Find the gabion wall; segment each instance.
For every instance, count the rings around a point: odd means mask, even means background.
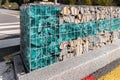
[[[20,15],[21,17],[20,21],[21,27],[21,50],[24,63],[26,67],[29,72],[33,70],[47,66],[54,63],[68,59],[75,56],[79,56],[91,50],[93,50],[101,47],[107,44],[111,43],[115,40],[119,38],[120,32],[120,8],[116,7],[112,7],[90,6],[74,6],[60,5],[56,5],[28,4],[30,5],[25,5],[21,7]]]

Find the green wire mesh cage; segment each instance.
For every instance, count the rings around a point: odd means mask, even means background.
[[[111,20],[111,15],[109,15],[109,17],[110,18],[101,20],[102,19],[95,20],[91,20],[87,22],[83,22],[85,21],[79,23],[69,22],[64,21],[61,23],[60,19],[61,15],[62,17],[61,12],[64,6],[60,5],[51,5],[33,4],[28,4],[30,5],[25,5],[21,7],[20,16],[21,34],[21,50],[24,63],[26,67],[29,72],[39,68],[41,68],[49,65],[60,61],[59,58],[61,52],[60,45],[62,43],[67,41],[68,42],[75,40],[78,38],[83,38],[89,36],[95,36],[100,33],[100,32],[105,31],[109,32],[118,30],[120,27],[120,18],[112,18]],[[70,17],[68,18],[72,21]],[[76,7],[80,7],[82,6],[78,6]],[[74,16],[75,18],[77,17],[75,16]],[[110,14],[109,12],[108,14]]]

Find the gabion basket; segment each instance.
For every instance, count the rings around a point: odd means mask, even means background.
[[[65,42],[69,42],[78,39],[76,38],[81,38],[81,39],[88,36],[95,36],[100,33],[100,32],[105,31],[109,32],[118,30],[120,27],[120,18],[112,18],[109,16],[111,18],[102,20],[101,19],[97,20],[84,21],[79,23],[70,22],[64,21],[63,22],[60,20],[61,16],[65,16],[60,14],[62,13],[61,12],[64,6],[62,5],[51,5],[33,4],[28,4],[30,5],[25,5],[21,7],[20,16],[21,34],[21,49],[23,60],[28,72],[32,71],[36,69],[44,67],[49,65],[60,61],[59,58],[60,55],[62,50],[60,48],[61,43]],[[72,21],[72,18],[69,17],[70,21]],[[74,6],[78,8],[82,6]],[[75,16],[74,16],[75,18],[77,17]],[[69,47],[69,45],[66,46]],[[86,8],[85,6],[84,8]]]

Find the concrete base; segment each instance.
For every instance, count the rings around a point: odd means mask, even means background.
[[[85,77],[99,69],[103,67],[117,59],[120,58],[120,40],[118,40],[112,44],[108,45],[96,50],[90,52],[83,55],[79,57],[75,57],[71,59],[61,62],[56,63],[54,64],[41,69],[36,70],[24,75],[19,76],[19,80],[79,80]]]
[[[22,62],[21,57],[19,53],[20,52],[13,54],[14,58],[13,56],[13,63],[15,76],[16,80],[18,80],[20,76],[25,74],[25,70],[23,65]]]

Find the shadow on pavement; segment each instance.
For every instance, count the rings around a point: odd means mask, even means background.
[[[4,61],[4,57],[6,56],[14,53],[20,51],[20,46],[16,46],[12,47],[0,49],[0,62]]]

